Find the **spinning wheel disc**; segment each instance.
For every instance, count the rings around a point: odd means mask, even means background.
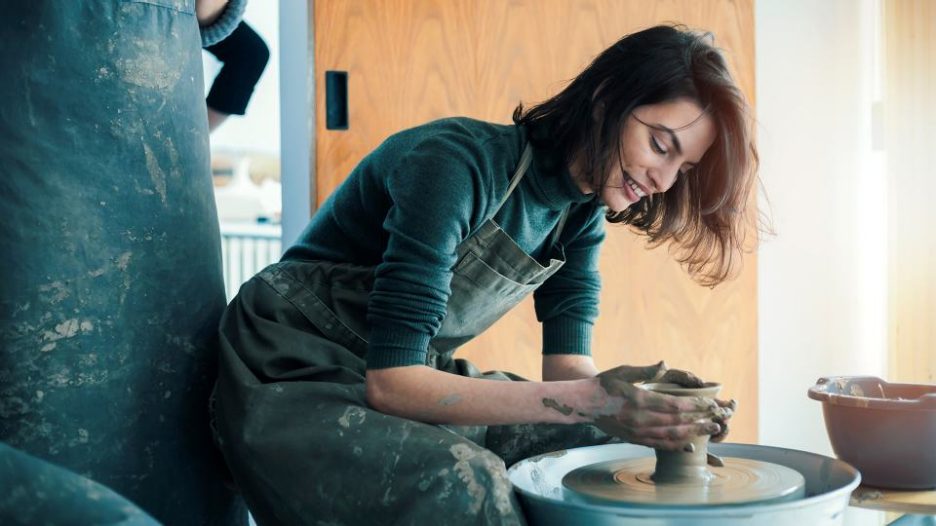
[[[566,490],[580,497],[614,503],[657,506],[741,505],[759,503],[779,502],[803,498],[805,494],[805,478],[795,470],[773,463],[741,458],[724,458],[725,466],[708,470],[708,480],[695,480],[684,482],[657,484],[651,478],[656,462],[655,457],[640,458],[600,462],[574,469],[563,477],[562,483]]]

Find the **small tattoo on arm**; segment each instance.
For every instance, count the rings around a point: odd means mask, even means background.
[[[448,395],[439,400],[438,405],[443,406],[450,406],[459,403],[461,400],[461,395],[455,393],[452,394]]]

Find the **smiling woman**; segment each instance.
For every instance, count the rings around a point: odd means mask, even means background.
[[[461,117],[442,119],[396,133],[368,155],[326,201],[282,261],[267,268],[245,284],[228,308],[221,326],[222,357],[216,408],[219,442],[238,485],[260,523],[304,523],[308,509],[322,522],[356,523],[364,516],[391,517],[399,523],[437,522],[443,514],[448,524],[522,524],[523,516],[504,472],[506,464],[543,452],[621,440],[668,450],[680,449],[702,434],[722,439],[734,404],[707,398],[680,398],[639,388],[635,384],[660,378],[668,371],[664,363],[641,367],[622,365],[599,374],[591,358],[591,338],[600,288],[598,257],[606,222],[634,217],[634,226],[660,212],[669,237],[688,247],[690,272],[714,262],[714,269],[702,277],[713,283],[724,279],[738,221],[753,174],[753,147],[746,133],[728,138],[747,111],[718,54],[704,35],[662,25],[625,37],[607,50],[559,95],[525,112],[517,107],[514,124],[502,125]],[[455,350],[485,330],[531,293],[543,328],[543,382],[530,382],[509,373],[481,373],[472,363],[454,357]],[[363,468],[375,475],[361,479],[333,475]],[[720,220],[730,229],[723,244],[719,240]],[[742,145],[743,155],[724,157]],[[725,216],[709,224],[709,214]]]
[[[604,195],[606,190],[636,184],[632,192],[607,192],[608,221],[628,223],[649,237],[652,247],[673,240],[679,260],[700,283],[714,286],[731,276],[743,246],[749,197],[756,179],[757,153],[751,134],[750,113],[744,97],[732,79],[723,56],[710,44],[713,37],[661,26],[628,36],[606,50],[560,94],[529,110],[517,107],[513,121],[532,129],[531,142],[545,149],[557,149],[587,187]],[[644,124],[642,131],[633,124]]]

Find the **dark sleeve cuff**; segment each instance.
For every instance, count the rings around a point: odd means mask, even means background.
[[[200,32],[202,41],[202,48],[207,47],[221,41],[233,32],[242,18],[246,5],[247,0],[228,0],[226,7],[219,17],[211,24],[200,28]]]
[[[391,330],[373,327],[368,337],[369,343],[366,359],[366,365],[368,369],[376,369],[416,365],[425,365],[427,361],[427,350],[430,339],[428,334]]]
[[[582,355],[591,356],[591,341],[594,324],[570,318],[559,317],[545,321],[542,325],[543,354],[547,355],[566,354]]]

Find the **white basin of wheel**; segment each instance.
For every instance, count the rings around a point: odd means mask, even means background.
[[[722,457],[748,459],[774,463],[798,471],[806,480],[806,497],[798,500],[776,503],[748,505],[728,505],[668,508],[586,502],[562,485],[562,481],[566,474],[578,468],[596,463],[655,456],[653,449],[631,444],[611,444],[565,450],[533,457],[517,463],[508,470],[508,475],[522,503],[531,524],[539,526],[579,524],[660,526],[681,525],[781,525],[800,526],[805,524],[827,526],[842,525],[851,492],[860,484],[860,475],[856,469],[839,460],[807,452],[764,446],[737,444],[709,444],[709,451]]]

